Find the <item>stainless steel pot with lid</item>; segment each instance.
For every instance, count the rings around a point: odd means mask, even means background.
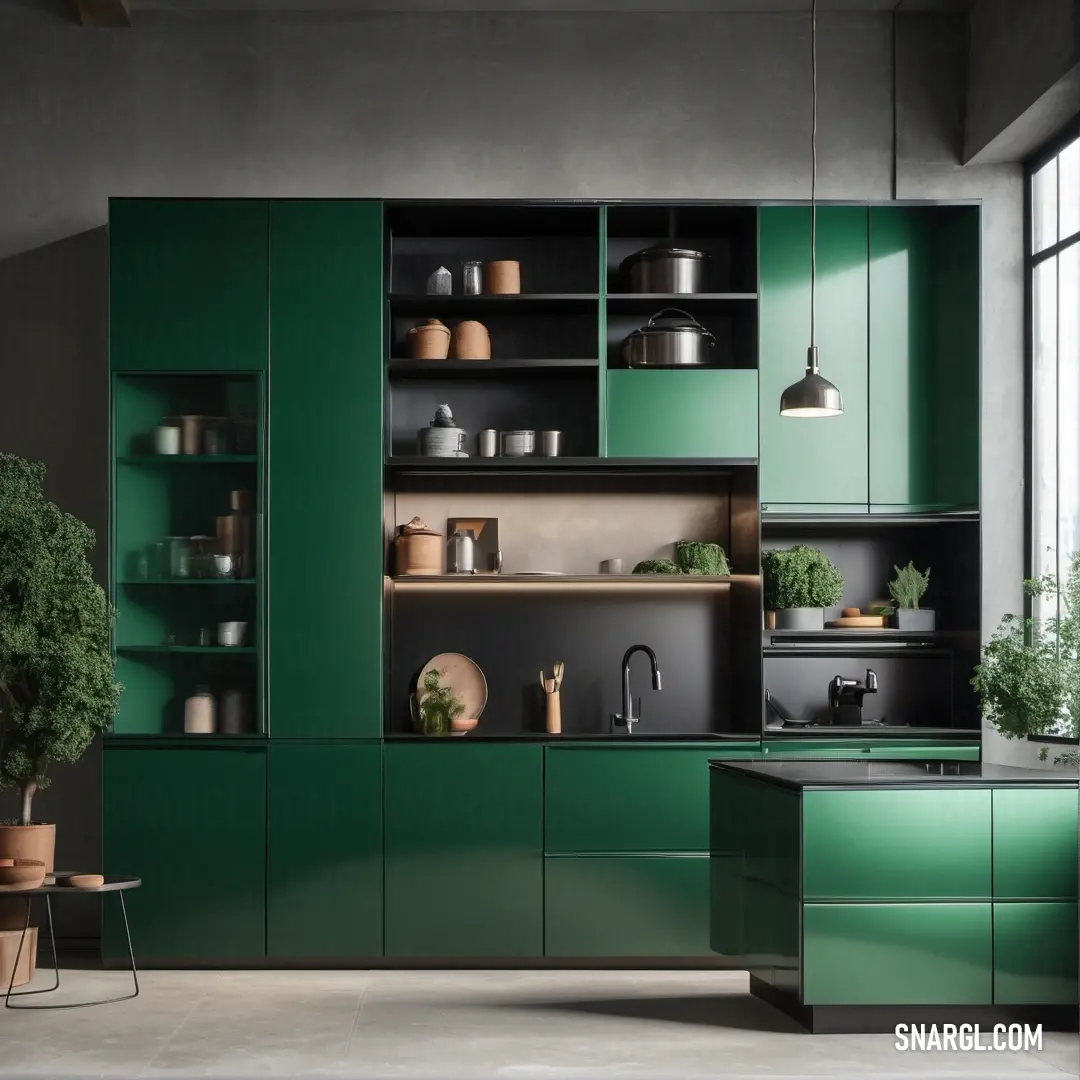
[[[634,331],[625,338],[622,347],[622,356],[628,367],[674,367],[709,366],[716,363],[716,341],[711,333],[686,312],[675,308],[665,308],[652,316],[647,324]]]
[[[637,252],[623,260],[620,270],[632,293],[692,294],[704,291],[704,282],[707,263],[710,257],[707,253],[684,248],[655,246]]]

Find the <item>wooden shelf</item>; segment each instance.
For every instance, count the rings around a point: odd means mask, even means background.
[[[600,361],[593,359],[525,359],[459,360],[421,360],[393,358],[388,361],[387,370],[390,380],[408,379],[446,378],[451,379],[508,376],[518,377],[527,376],[539,377],[597,373]]]
[[[259,650],[254,646],[221,646],[213,645],[209,646],[193,645],[123,645],[116,648],[118,654],[134,653],[139,654],[188,654],[253,655]]]
[[[468,315],[474,313],[535,313],[540,314],[586,312],[598,309],[599,293],[534,293],[509,295],[461,295],[390,294],[388,298],[393,314],[422,316],[442,313]]]
[[[501,587],[526,586],[558,587],[564,585],[587,585],[613,589],[651,587],[706,588],[727,587],[733,579],[729,576],[643,574],[637,575],[508,574],[484,573],[472,575],[461,574],[396,576],[387,579],[396,587],[420,586],[454,588],[474,588],[489,585]]]
[[[135,455],[121,456],[116,459],[119,464],[140,465],[164,465],[171,466],[225,464],[257,464],[258,454],[178,455]]]

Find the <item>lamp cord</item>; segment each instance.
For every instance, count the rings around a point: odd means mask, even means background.
[[[816,194],[817,158],[817,0],[812,0],[811,9],[812,67],[812,130],[811,139],[812,161],[811,186],[811,229],[810,234],[811,252],[810,299],[810,348],[816,347]]]

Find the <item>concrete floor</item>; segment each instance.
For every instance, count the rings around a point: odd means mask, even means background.
[[[907,1078],[1038,1078],[1080,1074],[1078,1036],[1045,1035],[1043,1053],[898,1053],[890,1036],[810,1036],[748,994],[748,977],[742,972],[491,972],[368,971],[153,972],[142,975],[143,994],[136,1000],[89,1009],[34,1014],[0,1009],[0,1077],[296,1077],[548,1080],[629,1077],[671,1080],[724,1077]],[[127,984],[121,972],[63,971],[61,1000],[121,993]]]

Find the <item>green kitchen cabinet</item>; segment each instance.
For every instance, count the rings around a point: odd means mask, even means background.
[[[1022,902],[995,902],[993,907],[994,973],[994,1003],[1007,1005],[1024,1004],[1075,1004],[1078,999],[1078,952],[1077,907],[1075,902],[1030,903]]]
[[[802,800],[803,853],[803,896],[807,900],[989,900],[991,896],[991,790],[946,790],[938,789],[912,790],[806,791]]]
[[[758,455],[757,404],[758,382],[756,370],[711,369],[707,370],[610,370],[607,374],[607,457],[616,458],[756,459]]]
[[[711,957],[709,945],[709,859],[707,855],[669,856],[556,856],[545,859],[545,955],[555,957]]]
[[[906,903],[902,904],[806,904],[803,910],[803,1003],[807,1005],[978,1005],[992,1002],[994,967],[991,903]]]
[[[749,743],[746,748],[718,745],[709,749],[685,748],[676,746],[583,748],[552,747],[547,750],[544,848],[548,854],[572,854],[709,852],[709,759],[755,755],[758,743]]]
[[[1075,786],[1049,789],[1017,788],[1000,788],[993,791],[993,894],[996,899],[1019,900],[1074,900],[1077,896],[1077,839],[1078,793]]]
[[[838,739],[805,737],[792,739],[770,738],[763,739],[762,754],[769,759],[800,758],[834,759],[839,758],[880,758],[892,760],[980,760],[980,745],[977,741],[948,743],[907,739],[856,738]]]
[[[872,207],[869,212],[869,273],[870,501],[875,511],[976,507],[979,503],[979,212],[977,207]]]
[[[378,202],[275,202],[271,209],[270,321],[269,558],[268,627],[269,733],[272,738],[378,738],[382,732],[382,587],[384,558],[382,481],[383,257],[382,207]]]
[[[389,957],[420,958],[538,957],[543,955],[543,746],[474,743],[470,746],[451,739],[444,742],[390,742],[384,748],[385,954]]]
[[[773,510],[784,504],[839,504],[865,511],[869,502],[868,429],[869,392],[867,352],[868,220],[866,207],[819,207],[817,211],[817,272],[816,337],[822,374],[840,389],[845,407],[842,416],[807,419],[779,415],[782,391],[803,376],[810,339],[810,211],[803,207],[762,207],[759,220],[760,498]]]
[[[110,364],[113,371],[214,372],[265,370],[268,352],[268,203],[260,200],[112,199],[109,206],[109,246]]]
[[[269,746],[267,956],[292,960],[344,960],[381,956],[383,945],[382,910],[382,751],[379,743],[319,743],[309,742],[275,742]]]
[[[107,746],[103,755],[103,868],[107,875],[133,875],[142,878],[142,887],[126,894],[135,954],[142,963],[257,960],[266,954],[266,755],[263,747],[173,745],[157,747]],[[125,947],[114,904],[104,904],[104,950],[106,957],[123,957]]]

